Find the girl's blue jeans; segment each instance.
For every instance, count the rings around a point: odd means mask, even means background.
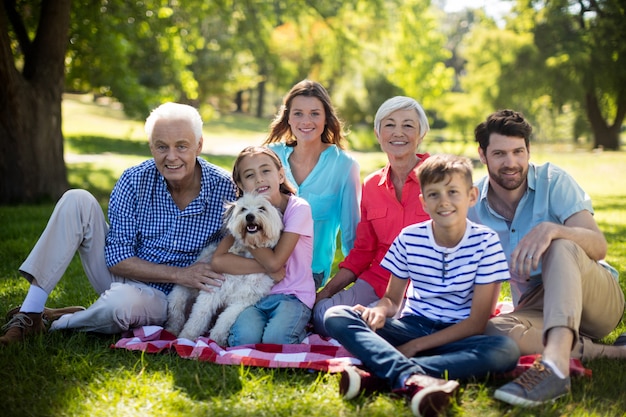
[[[292,344],[299,343],[306,337],[306,328],[311,316],[311,309],[304,304],[294,295],[282,294],[271,294],[264,297],[254,305],[247,308],[240,314],[231,329],[228,341],[229,346],[237,346],[247,344],[267,343],[276,344]]]

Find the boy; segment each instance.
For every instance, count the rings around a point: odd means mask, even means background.
[[[455,379],[479,378],[491,373],[507,372],[515,367],[519,357],[519,349],[510,338],[499,336],[486,336],[482,334],[495,307],[501,282],[509,279],[509,271],[497,234],[490,229],[467,220],[468,209],[477,201],[477,190],[472,183],[472,166],[467,158],[449,155],[438,155],[429,157],[417,171],[422,190],[420,201],[432,219],[403,228],[380,264],[392,274],[384,297],[373,307],[355,306],[335,306],[326,313],[324,323],[328,332],[358,358],[370,372],[349,365],[342,373],[339,392],[347,399],[387,387],[409,399],[412,412],[417,416],[436,416],[448,406],[459,385]],[[393,319],[406,294],[407,299],[400,319]]]

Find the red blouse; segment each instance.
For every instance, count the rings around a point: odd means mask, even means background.
[[[356,239],[353,247],[346,258],[339,264],[339,268],[346,268],[353,272],[358,278],[364,280],[372,286],[379,297],[384,295],[391,274],[381,267],[380,263],[399,232],[406,226],[430,219],[429,215],[425,212],[419,199],[421,188],[416,173],[420,161],[409,175],[402,190],[402,203],[397,200],[395,190],[390,177],[390,164],[364,178],[362,189],[361,219],[357,226]],[[430,154],[417,154],[421,161],[425,160]]]

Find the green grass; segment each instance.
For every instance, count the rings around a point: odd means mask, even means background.
[[[281,370],[217,365],[183,359],[174,354],[148,354],[110,349],[117,337],[63,332],[35,338],[22,345],[0,348],[0,394],[3,416],[179,416],[200,415],[223,416],[411,416],[403,401],[384,395],[348,402],[340,399],[337,393],[338,376],[301,370]],[[111,186],[123,169],[150,156],[142,136],[141,125],[124,119],[117,110],[75,100],[66,100],[64,111],[72,110],[70,119],[65,112],[66,150],[70,180],[73,187],[86,187],[98,194],[105,209]],[[596,360],[586,365],[594,372],[591,379],[573,380],[572,394],[554,403],[531,410],[510,407],[493,399],[493,392],[503,381],[474,381],[462,384],[461,400],[448,412],[449,416],[626,416],[626,360]],[[593,198],[598,222],[610,242],[609,259],[622,273],[622,287],[626,288],[626,184],[622,178],[626,153],[593,153],[544,147],[532,150],[532,159],[538,162],[550,160],[570,171]],[[39,236],[53,208],[52,204],[22,206],[0,206],[0,313],[20,303],[27,290],[27,283],[16,271]],[[79,259],[75,257],[60,284],[51,294],[48,305],[54,307],[77,304],[89,305],[97,296],[86,280]],[[231,137],[234,144],[257,141],[268,123],[232,117],[213,123],[216,136],[210,136],[211,140]],[[356,153],[364,175],[385,163],[381,153]],[[429,144],[427,139],[422,149],[432,152],[462,152],[472,156],[473,145]],[[206,154],[206,158],[230,170],[234,156],[225,153],[220,155]],[[604,342],[612,342],[626,327],[623,323]],[[485,170],[477,167],[476,178]],[[452,150],[443,146],[460,146]]]

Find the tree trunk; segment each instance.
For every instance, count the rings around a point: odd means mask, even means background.
[[[41,15],[34,40],[19,38],[20,49],[23,53],[23,66],[20,72],[16,66],[12,52],[8,29],[9,22],[15,28],[23,23],[6,9],[12,2],[4,2],[0,8],[0,137],[0,204],[27,202],[34,202],[44,199],[57,199],[68,187],[65,163],[63,156],[63,140],[61,118],[61,104],[64,85],[64,63],[70,17],[71,0],[42,0],[41,5]]]
[[[620,131],[626,112],[626,105],[619,103],[615,119],[613,124],[609,125],[605,120],[601,113],[600,107],[596,95],[592,92],[587,92],[585,97],[586,101],[586,111],[592,129],[594,140],[594,148],[601,148],[607,150],[619,150],[620,146],[619,139]]]
[[[265,91],[266,82],[264,81],[260,81],[257,87],[258,91],[257,102],[256,117],[259,118],[263,118],[264,111]]]
[[[242,90],[238,90],[235,97],[235,105],[236,107],[235,112],[238,113],[243,113],[243,92]]]

